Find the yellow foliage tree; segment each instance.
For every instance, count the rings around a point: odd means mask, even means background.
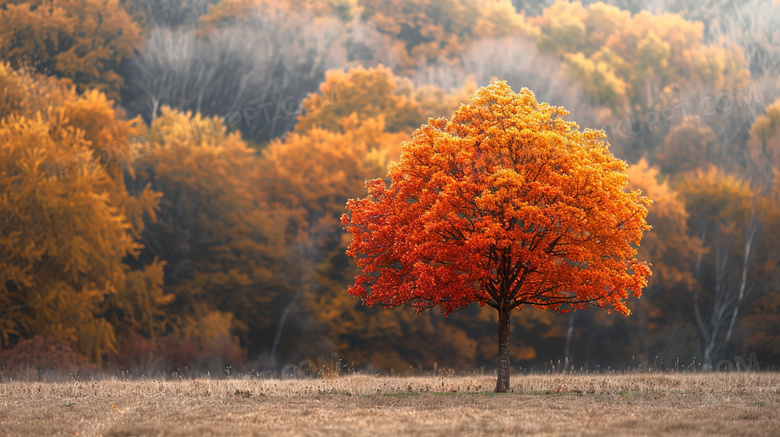
[[[736,324],[745,309],[749,296],[755,289],[755,279],[760,267],[756,262],[760,245],[758,235],[761,219],[757,193],[753,191],[747,182],[712,166],[708,171],[701,171],[687,176],[680,184],[679,190],[690,214],[689,225],[692,234],[700,240],[706,250],[697,251],[692,270],[697,283],[693,290],[693,313],[698,332],[703,361],[708,362],[722,352],[734,335]]]
[[[522,32],[531,34],[534,30],[528,26],[509,1],[476,0],[417,1],[405,0],[389,2],[363,1],[359,3],[365,18],[375,23],[379,31],[394,38],[393,53],[398,59],[399,68],[402,73],[409,73],[423,65],[440,61],[452,63],[457,61],[469,42],[484,36],[505,36]]]
[[[632,190],[638,189],[654,201],[649,211],[647,221],[654,228],[645,234],[638,257],[647,261],[653,260],[653,275],[649,280],[649,287],[663,284],[664,288],[681,284],[691,287],[693,278],[684,265],[697,251],[700,243],[688,235],[688,214],[683,200],[667,182],[661,180],[662,175],[657,168],[649,166],[648,162],[642,158],[637,164],[629,166],[627,173],[629,180],[628,188]]]
[[[0,250],[2,261],[2,295],[6,309],[1,318],[3,347],[7,347],[17,338],[35,335],[51,335],[98,363],[117,346],[117,336],[129,327],[139,327],[152,336],[161,331],[164,317],[159,308],[171,300],[162,293],[161,264],[156,261],[133,271],[123,262],[126,257],[136,255],[141,247],[133,238],[134,227],[128,216],[126,206],[131,204],[153,210],[157,195],[147,189],[139,199],[128,196],[121,185],[121,172],[104,165],[106,156],[92,154],[107,140],[120,140],[94,130],[85,131],[81,126],[130,127],[116,115],[108,100],[100,94],[79,95],[62,83],[13,70],[5,63],[0,68],[0,80],[20,92],[15,96],[6,94],[0,103],[5,116],[2,122],[3,152],[2,166],[4,220],[2,224],[4,240]]]
[[[780,168],[780,100],[778,100],[766,107],[766,114],[758,117],[753,124],[750,130],[750,138],[748,144],[748,148],[751,158],[758,169],[760,174],[768,185],[775,176],[773,171]]]
[[[683,200],[667,182],[662,179],[662,175],[657,168],[649,166],[648,162],[642,158],[637,164],[629,166],[627,173],[629,181],[628,188],[632,190],[638,189],[654,201],[646,219],[653,229],[645,233],[638,255],[639,259],[653,262],[653,274],[643,292],[643,300],[631,302],[629,306],[633,316],[617,322],[626,325],[626,335],[630,342],[629,347],[639,361],[652,360],[658,357],[668,364],[678,357],[665,352],[690,347],[685,338],[674,334],[683,325],[691,329],[687,315],[675,308],[675,304],[681,301],[680,296],[693,289],[695,282],[689,263],[700,250],[701,242],[689,235],[688,222],[689,216]],[[600,320],[600,324],[608,324],[608,320]]]
[[[54,73],[59,77],[72,79],[81,91],[92,88],[105,92],[111,98],[117,98],[119,89],[123,84],[123,79],[116,71],[121,61],[132,56],[142,43],[142,29],[122,7],[117,0],[3,0],[0,3],[0,58],[11,61],[16,66],[28,64],[34,67],[37,71]]]
[[[132,269],[125,261],[137,255],[142,247],[135,238],[143,225],[140,215],[145,211],[153,216],[159,195],[146,186],[137,197],[128,195],[124,187],[124,170],[131,171],[130,162],[139,150],[130,146],[128,136],[136,133],[135,121],[124,121],[103,94],[94,91],[79,95],[67,82],[12,69],[8,64],[0,64],[0,82],[6,90],[0,101],[4,141],[2,168],[4,192],[3,207],[19,212],[4,214],[3,233],[6,238],[0,249],[3,267],[2,297],[9,302],[8,309],[1,317],[3,347],[8,347],[17,338],[35,335],[51,335],[98,363],[115,348],[121,337],[131,329],[139,329],[146,335],[154,336],[165,330],[166,318],[161,309],[173,298],[162,293],[162,264],[155,260]]]
[[[300,116],[295,127],[295,132],[304,132],[316,127],[333,132],[346,132],[342,123],[344,118],[354,115],[358,121],[380,117],[384,119],[383,128],[390,132],[409,132],[422,122],[421,107],[414,97],[414,87],[409,79],[396,77],[391,70],[381,65],[375,68],[356,67],[347,71],[333,70],[326,72],[325,80],[319,87],[320,92],[301,105],[305,108],[311,108]],[[323,100],[325,96],[330,96],[328,101]]]
[[[142,138],[148,142],[151,156],[136,162],[134,179],[129,182],[131,192],[140,192],[149,184],[162,193],[156,220],[144,228],[141,241],[146,245],[139,258],[144,263],[158,258],[165,260],[165,291],[176,297],[171,315],[173,328],[181,339],[205,348],[218,337],[229,342],[240,336],[242,344],[251,346],[261,344],[263,331],[275,316],[272,302],[285,290],[283,280],[286,271],[280,260],[285,252],[283,235],[277,229],[289,221],[282,211],[269,207],[261,183],[262,171],[253,149],[249,148],[238,133],[227,133],[226,124],[220,118],[209,118],[164,107]]]
[[[664,174],[673,175],[682,174],[706,168],[714,163],[719,162],[718,155],[718,140],[711,128],[703,124],[690,122],[673,127],[665,138],[663,146],[656,153],[656,158]]]
[[[766,195],[760,198],[763,212],[761,253],[759,257],[758,270],[758,279],[763,285],[764,296],[760,297],[743,322],[749,333],[744,344],[752,350],[767,349],[775,356],[764,358],[772,360],[780,357],[780,326],[777,315],[780,309],[780,261],[777,257],[777,249],[780,245],[780,171],[775,169],[774,179]]]
[[[369,119],[367,113],[373,115],[381,112],[364,111],[360,116],[355,111],[339,119],[329,114],[327,119],[332,130],[326,130],[306,122],[306,114],[301,120],[303,129],[271,143],[263,152],[263,190],[269,194],[271,204],[277,208],[290,210],[293,214],[285,232],[297,265],[298,279],[294,284],[296,290],[284,310],[299,323],[289,323],[278,330],[278,348],[279,354],[292,354],[297,349],[307,347],[322,350],[349,350],[349,360],[359,365],[368,365],[378,369],[403,371],[412,367],[416,370],[437,362],[442,365],[462,367],[473,364],[477,351],[477,341],[469,336],[466,330],[448,320],[428,314],[419,319],[399,311],[378,313],[370,311],[343,292],[347,285],[358,272],[348,261],[344,252],[350,240],[338,224],[344,203],[364,191],[364,181],[385,174],[389,163],[398,159],[402,142],[408,139],[408,134],[388,132],[382,115]],[[427,341],[435,332],[446,338],[439,347],[432,347]],[[345,106],[350,104],[346,97],[361,92],[372,94],[372,89],[355,87],[353,94],[345,93]]]
[[[585,7],[578,1],[558,0],[541,15],[528,19],[535,29],[540,48],[544,51],[558,54],[565,59],[572,76],[581,83],[586,94],[594,104],[607,106],[618,112],[644,111],[672,104],[674,97],[691,86],[703,86],[712,91],[743,83],[749,76],[741,49],[731,46],[708,45],[703,42],[703,24],[689,21],[677,14],[654,15],[646,11],[635,14],[598,2]]]
[[[3,342],[6,347],[11,339],[33,335],[50,335],[73,346],[75,350],[98,362],[104,353],[112,351],[116,344],[113,328],[100,315],[107,296],[118,291],[113,284],[121,284],[124,273],[121,262],[126,253],[139,249],[129,236],[129,225],[118,209],[112,206],[105,187],[112,182],[104,172],[74,179],[65,183],[50,183],[42,170],[46,160],[61,153],[77,153],[87,145],[82,133],[72,128],[61,129],[56,137],[50,134],[51,126],[41,118],[33,119],[11,116],[0,124],[0,140],[4,145],[0,151],[0,186],[4,194],[0,200],[2,239],[0,250],[3,266],[0,270],[0,289],[2,298]]]
[[[300,116],[295,128],[296,132],[304,132],[316,127],[335,132],[346,132],[343,125],[345,119],[354,115],[358,121],[383,117],[384,131],[410,133],[426,121],[428,117],[442,116],[452,112],[461,104],[467,102],[472,92],[476,90],[476,84],[470,81],[460,90],[450,93],[437,86],[420,87],[416,91],[410,79],[397,76],[389,69],[381,65],[374,68],[355,67],[347,71],[333,70],[326,72],[325,80],[319,87],[319,92],[303,103],[304,109],[311,108]]]
[[[290,312],[298,299],[308,306],[319,296],[338,296],[331,286],[339,290],[344,286],[340,275],[345,273],[344,268],[331,270],[326,267],[335,256],[343,254],[346,244],[338,221],[344,204],[349,197],[360,191],[364,180],[382,173],[391,159],[395,159],[400,152],[400,144],[406,135],[386,132],[384,118],[359,118],[355,112],[343,119],[334,122],[336,131],[325,130],[316,126],[293,132],[282,140],[274,140],[262,153],[262,188],[275,208],[291,212],[284,234],[299,272],[298,280],[293,282],[296,293],[289,306]],[[328,319],[332,311],[310,306],[314,319]],[[281,321],[278,337],[282,335],[285,321]],[[322,286],[322,291],[314,293]]]
[[[345,22],[351,21],[360,11],[356,0],[286,0],[281,2],[268,0],[224,0],[209,7],[208,13],[200,18],[200,33],[205,35],[220,27],[230,27],[242,22],[248,22],[258,13],[267,13],[272,10],[278,9],[298,14],[309,13],[316,17],[335,16]]]

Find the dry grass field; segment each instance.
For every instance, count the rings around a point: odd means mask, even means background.
[[[496,380],[488,377],[376,377],[356,375],[330,379],[291,380],[205,379],[171,381],[140,380],[132,381],[111,380],[59,383],[8,382],[0,384],[0,435],[156,436],[161,435],[444,435],[723,435],[780,436],[780,373],[703,373],[596,375],[581,374],[513,376],[511,393],[499,395],[491,393]]]

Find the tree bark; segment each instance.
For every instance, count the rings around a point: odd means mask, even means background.
[[[510,309],[506,308],[499,309],[499,321],[498,362],[497,383],[495,393],[505,393],[509,391],[510,381]]]

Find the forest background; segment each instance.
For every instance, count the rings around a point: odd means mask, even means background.
[[[780,360],[780,96],[780,4],[770,0],[612,0],[607,2],[456,0],[389,1],[339,0],[0,0],[0,374],[11,375],[32,368],[66,372],[74,368],[130,371],[144,375],[240,369],[276,369],[284,364],[335,352],[348,364],[370,371],[418,372],[434,367],[467,370],[494,366],[497,350],[495,313],[474,305],[446,318],[436,311],[370,309],[346,292],[358,270],[344,254],[350,239],[339,223],[347,199],[365,196],[364,180],[385,176],[405,140],[430,117],[447,117],[481,87],[496,79],[533,90],[538,100],[565,107],[582,128],[605,129],[613,154],[629,163],[629,183],[653,199],[640,255],[655,271],[641,299],[631,301],[629,318],[595,310],[560,314],[524,308],[513,316],[513,361],[523,368],[540,368],[551,361],[566,360],[577,368],[682,367],[755,354],[765,368]]]

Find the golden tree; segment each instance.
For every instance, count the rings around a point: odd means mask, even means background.
[[[50,335],[71,345],[78,352],[99,364],[106,353],[114,351],[121,335],[136,327],[151,337],[165,330],[165,316],[160,309],[172,299],[162,292],[162,264],[155,259],[132,270],[125,261],[137,255],[142,247],[135,239],[144,226],[141,217],[144,211],[153,217],[159,194],[145,186],[137,197],[129,195],[124,186],[124,172],[132,173],[131,161],[144,154],[130,144],[130,136],[137,133],[135,122],[123,120],[103,94],[96,92],[78,94],[68,82],[11,69],[7,64],[0,64],[0,82],[6,90],[0,98],[0,112],[4,141],[2,167],[4,197],[1,206],[10,212],[3,214],[3,234],[6,238],[0,250],[3,268],[2,297],[9,303],[1,317],[3,347],[9,346],[11,338]]]
[[[426,64],[441,61],[448,63],[456,62],[470,41],[486,36],[504,36],[514,34],[520,31],[533,32],[509,1],[475,0],[420,1],[401,0],[392,2],[361,1],[360,5],[364,17],[374,23],[381,32],[394,38],[392,53],[399,59],[398,64],[402,72],[409,73]]]
[[[780,306],[780,270],[778,266],[777,248],[780,247],[780,171],[775,169],[774,180],[767,193],[759,198],[762,211],[762,243],[756,261],[757,279],[762,285],[764,295],[760,297],[750,310],[743,322],[749,333],[745,341],[746,346],[752,350],[765,349],[770,351],[774,356],[768,359],[780,357],[780,345],[777,341],[780,337],[780,324],[777,317]]]
[[[217,341],[234,342],[238,336],[244,345],[257,345],[274,317],[272,302],[287,289],[282,280],[285,269],[283,263],[284,239],[277,229],[278,223],[287,223],[287,216],[268,205],[261,181],[261,167],[253,149],[249,148],[238,133],[228,133],[226,123],[217,117],[204,117],[163,107],[161,114],[143,135],[152,156],[136,162],[134,178],[128,182],[131,193],[142,192],[148,184],[162,193],[155,221],[148,223],[143,231],[141,241],[145,246],[139,258],[142,263],[159,258],[166,261],[164,291],[177,298],[171,308],[171,323],[175,335],[204,349]]]
[[[769,187],[774,177],[774,170],[780,169],[780,101],[779,99],[766,107],[766,114],[758,117],[753,124],[750,130],[750,138],[748,144],[748,149],[751,158],[758,169],[760,176],[764,179],[766,187]]]
[[[319,94],[314,95],[303,104],[304,109],[311,107],[300,116],[295,128],[295,132],[304,132],[314,127],[336,132],[345,132],[342,123],[345,118],[354,114],[358,121],[366,119],[375,119],[381,115],[384,119],[383,128],[390,132],[409,132],[423,122],[420,106],[413,96],[414,88],[410,80],[395,76],[391,70],[381,65],[375,68],[356,67],[347,71],[333,70],[326,72],[325,81],[319,85]]]
[[[645,233],[638,255],[639,260],[648,261],[653,260],[653,273],[640,301],[635,301],[630,307],[633,317],[627,319],[627,335],[633,342],[633,350],[639,352],[637,359],[651,360],[657,353],[669,363],[677,356],[663,355],[666,350],[679,350],[691,345],[681,344],[683,337],[673,335],[675,331],[681,329],[681,324],[690,322],[688,318],[675,313],[674,305],[680,301],[680,296],[689,293],[696,284],[689,264],[701,248],[700,241],[689,235],[688,221],[689,216],[682,197],[665,181],[657,168],[650,166],[643,158],[636,164],[629,167],[627,173],[629,180],[628,188],[640,190],[654,201],[646,220],[654,229]]]
[[[313,108],[300,116],[294,131],[283,139],[274,141],[262,152],[263,188],[274,208],[292,211],[285,233],[299,275],[293,285],[296,290],[285,306],[275,338],[273,354],[290,352],[291,336],[297,349],[306,344],[312,348],[336,350],[349,346],[351,360],[384,368],[403,369],[435,361],[456,365],[474,364],[476,346],[463,329],[434,318],[411,319],[398,312],[383,314],[369,313],[342,291],[357,273],[344,254],[349,241],[338,220],[348,198],[359,196],[364,189],[364,181],[386,173],[389,164],[400,156],[400,145],[414,128],[424,121],[424,113],[442,114],[454,110],[465,98],[460,94],[449,94],[436,87],[425,87],[415,90],[408,80],[398,77],[382,66],[375,68],[354,68],[347,71],[328,71],[319,93],[303,106]],[[426,338],[437,329],[458,339],[454,352],[449,345],[439,348],[423,347]],[[445,349],[449,355],[446,360],[440,358]]]
[[[680,184],[680,191],[690,215],[689,226],[694,236],[698,238],[707,250],[698,251],[692,271],[698,283],[693,289],[693,315],[698,331],[703,360],[706,364],[723,352],[734,334],[737,323],[750,297],[756,290],[755,276],[757,268],[756,260],[760,246],[759,233],[762,213],[759,207],[759,197],[747,182],[736,176],[728,174],[712,166],[706,171],[701,170],[695,174],[688,175]]]
[[[116,71],[122,59],[131,58],[142,43],[142,32],[140,27],[122,7],[119,0],[59,0],[55,2],[50,0],[1,0],[0,5],[0,57],[17,65],[28,63],[38,71],[52,73],[60,77],[72,79],[82,90],[93,88],[106,92],[110,98],[117,98],[119,90],[123,84],[123,79]]]
[[[535,30],[540,48],[544,51],[558,54],[566,60],[570,72],[582,85],[586,94],[594,103],[607,106],[618,112],[647,111],[676,103],[680,92],[692,87],[705,86],[710,90],[742,85],[748,77],[748,70],[741,50],[733,46],[708,45],[703,42],[703,27],[701,23],[687,21],[678,14],[653,15],[645,10],[635,14],[599,2],[584,6],[578,1],[559,0],[538,17],[529,19]]]
[[[349,270],[331,268],[346,248],[343,230],[338,225],[345,201],[361,191],[364,181],[382,173],[391,159],[395,159],[400,152],[397,146],[407,135],[386,132],[384,117],[360,119],[355,112],[339,121],[335,132],[313,127],[291,133],[283,140],[274,140],[262,153],[262,175],[260,187],[268,197],[268,204],[279,210],[289,211],[289,218],[284,223],[284,233],[292,263],[298,272],[291,284],[295,292],[285,306],[284,314],[290,314],[295,308],[307,308],[314,322],[321,322],[329,330],[334,328],[330,323],[344,307],[343,302],[330,301],[330,297],[339,296],[333,290],[342,288]],[[286,320],[280,320],[271,355],[277,353]],[[329,299],[328,306],[315,304],[323,299]]]
[[[221,26],[234,26],[239,23],[251,21],[256,13],[264,14],[271,10],[280,9],[297,14],[311,13],[315,18],[333,15],[345,22],[351,21],[359,11],[356,0],[287,0],[283,1],[259,0],[224,0],[210,6],[207,14],[203,15],[200,19],[201,34],[205,35]]]
[[[8,346],[9,336],[49,335],[74,346],[77,351],[97,362],[104,353],[112,351],[116,343],[112,327],[100,316],[106,296],[118,292],[114,285],[122,283],[124,275],[122,260],[127,253],[139,249],[129,235],[129,225],[119,209],[112,206],[105,187],[112,182],[106,173],[97,173],[83,177],[75,177],[65,183],[49,183],[43,168],[46,161],[62,153],[77,153],[87,145],[82,134],[74,129],[63,129],[55,138],[50,135],[51,126],[43,120],[12,116],[2,121],[0,137],[4,146],[0,150],[0,185],[4,194],[0,201],[2,238],[0,253],[3,266],[0,270],[0,295],[3,301],[3,344]]]
[[[510,311],[525,305],[562,312],[594,305],[629,314],[625,302],[630,292],[639,297],[651,269],[636,259],[637,247],[645,230],[648,199],[637,191],[625,192],[627,165],[610,154],[602,131],[579,131],[576,123],[564,121],[567,110],[538,102],[527,88],[516,94],[502,81],[480,89],[468,105],[462,106],[448,119],[431,120],[415,132],[412,141],[403,144],[400,162],[391,167],[389,187],[382,178],[367,182],[368,198],[349,201],[342,223],[354,239],[347,252],[363,270],[349,291],[370,306],[391,307],[408,304],[419,311],[438,305],[446,314],[476,303],[494,308],[499,314],[498,392],[509,391],[510,353]]]
[[[380,65],[373,68],[356,67],[348,70],[331,70],[326,73],[324,82],[319,85],[319,94],[314,94],[307,100],[303,102],[304,112],[299,116],[295,131],[301,133],[315,127],[335,132],[345,132],[343,125],[344,120],[354,115],[360,124],[361,120],[383,118],[384,130],[391,133],[400,132],[410,133],[426,121],[428,116],[442,116],[452,113],[461,103],[465,103],[476,88],[476,84],[469,82],[460,90],[450,93],[440,87],[430,86],[415,88],[410,79],[394,75],[390,69]]]
[[[656,153],[656,157],[661,169],[665,174],[676,175],[707,168],[708,166],[720,161],[718,153],[718,140],[712,129],[702,123],[692,122],[673,127],[665,138],[663,146]]]

